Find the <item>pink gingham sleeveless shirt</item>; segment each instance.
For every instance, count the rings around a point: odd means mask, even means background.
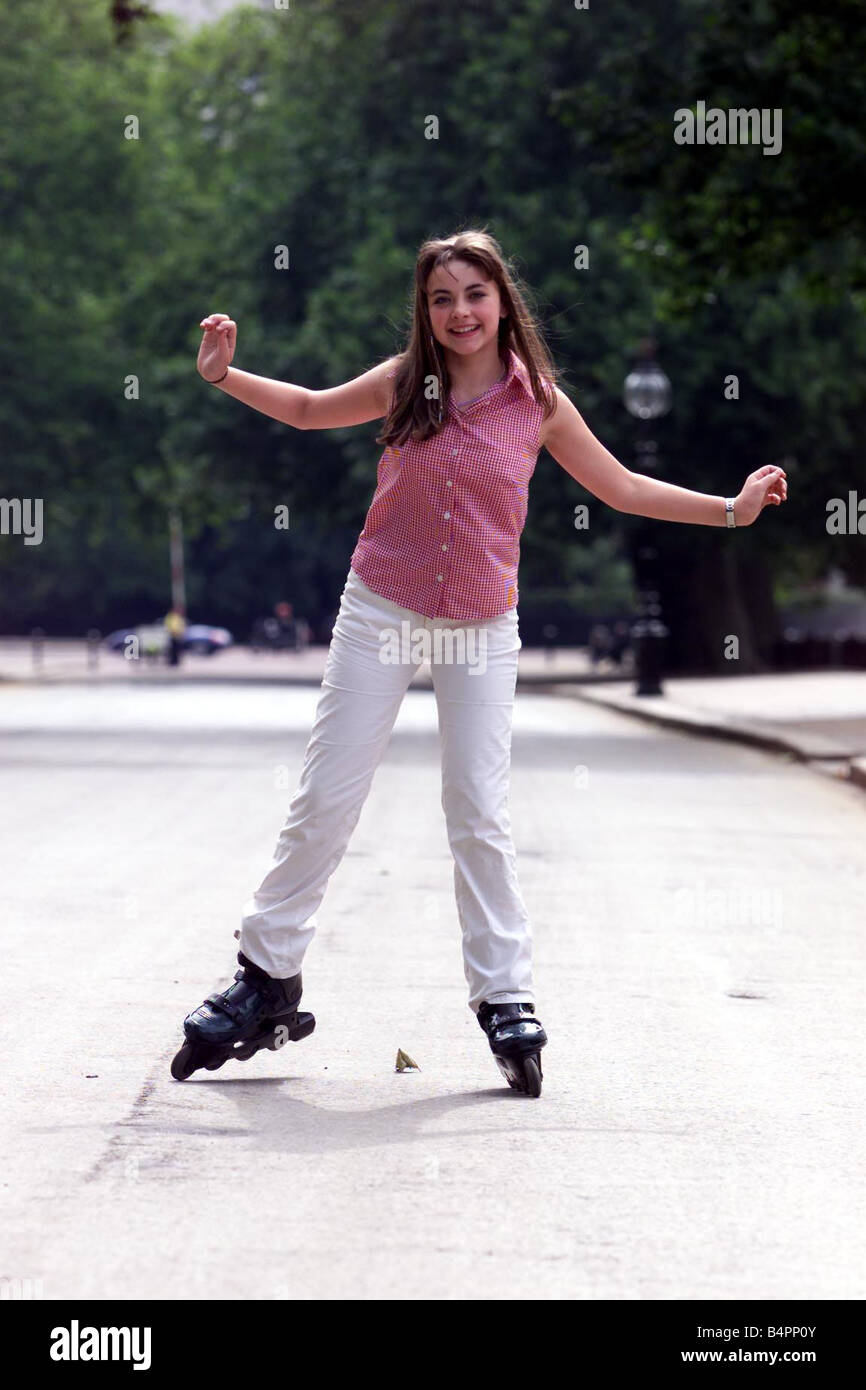
[[[386,446],[377,468],[377,486],[350,563],[365,584],[378,595],[426,616],[477,622],[502,615],[518,603],[519,542],[527,514],[528,485],[537,461],[543,406],[535,400],[525,363],[509,348],[507,374],[476,399],[459,406],[451,401],[443,430],[424,442],[407,439],[401,447]]]

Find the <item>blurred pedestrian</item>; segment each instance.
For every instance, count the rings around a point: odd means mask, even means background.
[[[169,636],[169,644],[167,650],[167,662],[172,666],[179,665],[183,648],[183,639],[186,628],[185,617],[180,609],[173,606],[163,620]]]
[[[631,644],[629,623],[624,620],[618,620],[615,625],[611,637],[609,654],[612,661],[618,666],[622,666],[625,655]]]
[[[606,624],[596,623],[590,631],[588,644],[592,665],[597,668],[602,661],[610,655],[612,646],[612,638],[610,630]]]
[[[298,644],[297,625],[293,611],[293,605],[285,600],[274,604],[274,614],[277,624],[277,646],[282,649],[296,650]]]

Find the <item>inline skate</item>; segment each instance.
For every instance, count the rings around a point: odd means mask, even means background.
[[[479,1024],[487,1034],[495,1060],[510,1087],[526,1095],[537,1097],[541,1095],[543,1074],[541,1069],[540,1051],[547,1043],[547,1036],[539,1020],[534,1017],[534,1005],[526,1002],[493,1003],[481,1002],[477,1015]]]
[[[178,1081],[186,1080],[198,1069],[217,1070],[231,1057],[244,1062],[263,1048],[276,1051],[289,1040],[296,1041],[309,1035],[315,1028],[314,1015],[297,1011],[302,991],[302,974],[282,980],[271,977],[239,952],[237,958],[241,968],[234,975],[235,982],[222,993],[211,994],[200,1006],[186,1017],[183,1025],[186,1041],[171,1062],[171,1075]]]

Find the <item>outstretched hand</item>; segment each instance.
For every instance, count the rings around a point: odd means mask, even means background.
[[[785,471],[779,465],[766,465],[749,475],[741,491],[735,500],[735,520],[737,526],[746,526],[752,524],[766,505],[780,505],[787,497],[787,483]]]
[[[204,379],[212,382],[220,378],[228,368],[234,356],[237,334],[237,325],[229,316],[221,313],[214,313],[205,317],[199,325],[204,331],[197,359],[197,370]]]

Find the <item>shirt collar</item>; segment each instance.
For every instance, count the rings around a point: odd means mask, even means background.
[[[527,367],[512,349],[508,349],[509,361],[508,374],[503,385],[510,385],[511,381],[517,380],[531,400],[535,399],[533,394],[531,382]]]
[[[472,402],[465,406],[456,407],[461,414],[473,410],[476,406],[487,403],[491,398],[510,389],[515,380],[530,399],[534,400],[531,383],[528,371],[524,363],[511,348],[506,348],[507,367],[505,376],[489,388],[479,400]]]

